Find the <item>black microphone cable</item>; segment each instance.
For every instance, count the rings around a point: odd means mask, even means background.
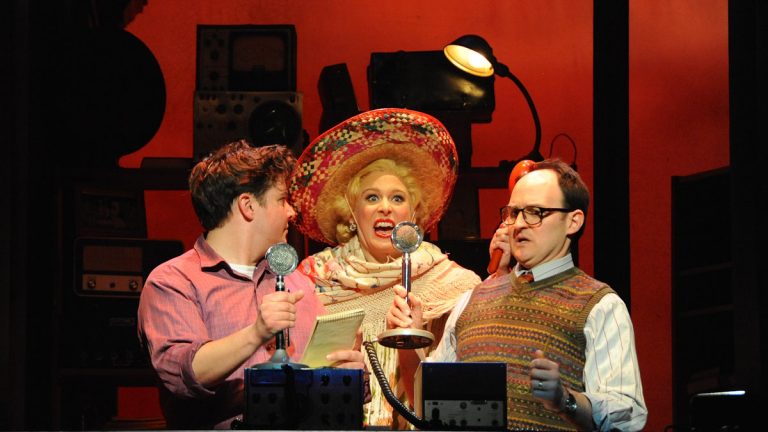
[[[405,419],[416,427],[421,430],[431,430],[430,423],[418,417],[412,412],[395,396],[380,365],[373,343],[369,341],[364,341],[363,345],[368,355],[372,370],[378,381],[386,399],[395,410],[402,415]]]

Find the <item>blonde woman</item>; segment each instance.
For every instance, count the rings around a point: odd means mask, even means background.
[[[403,109],[379,109],[360,114],[345,121],[315,139],[300,157],[290,181],[289,191],[298,215],[296,223],[302,232],[331,246],[305,259],[298,269],[311,278],[328,312],[365,308],[366,316],[362,326],[364,340],[371,340],[386,329],[386,314],[394,298],[393,286],[401,284],[401,253],[392,246],[390,236],[393,228],[402,221],[416,222],[425,233],[435,226],[449,204],[457,176],[458,161],[454,142],[441,123],[427,114]],[[462,294],[481,282],[477,275],[452,261],[433,244],[424,241],[416,252],[411,253],[412,269],[412,289],[423,301],[427,329],[439,336],[444,320]],[[419,361],[413,352],[398,356],[395,350],[376,345],[377,354],[392,387],[411,396],[411,389],[396,385],[400,376],[412,377]],[[372,401],[364,407],[368,426],[406,427],[394,422],[391,408],[384,398],[377,381],[371,380]],[[410,385],[413,379],[407,378],[402,383]]]

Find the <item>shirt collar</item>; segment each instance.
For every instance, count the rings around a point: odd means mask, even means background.
[[[530,270],[533,273],[534,281],[539,281],[556,275],[562,272],[570,269],[574,267],[572,255],[569,253],[560,258],[540,264]],[[528,270],[521,268],[519,263],[515,265],[514,270],[516,276],[519,276]]]
[[[200,235],[197,239],[194,248],[200,259],[200,265],[203,270],[219,268],[226,261],[206,242],[204,235]]]
[[[231,267],[206,241],[204,235],[200,235],[196,241],[194,248],[200,259],[200,263],[202,271],[217,271],[223,268],[232,274],[238,277],[243,277],[238,273],[234,272]],[[253,276],[253,280],[262,280],[264,273],[270,273],[266,260],[262,258],[257,264]]]

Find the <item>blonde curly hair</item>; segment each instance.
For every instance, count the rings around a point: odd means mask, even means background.
[[[410,168],[391,159],[377,159],[367,165],[357,172],[350,180],[347,186],[346,194],[335,197],[333,201],[333,207],[336,214],[336,240],[338,244],[343,244],[350,240],[356,233],[349,230],[349,221],[353,219],[351,207],[361,196],[361,183],[368,176],[374,173],[384,173],[393,175],[399,178],[406,187],[409,197],[408,201],[415,218],[414,222],[420,225],[425,216],[421,205],[421,189]]]

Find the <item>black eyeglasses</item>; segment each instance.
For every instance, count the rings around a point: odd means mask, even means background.
[[[549,208],[529,206],[522,208],[516,208],[509,206],[500,207],[501,222],[506,225],[513,225],[516,221],[520,213],[522,213],[524,222],[529,226],[536,226],[541,224],[543,219],[554,212],[570,212],[574,209],[558,208]]]

